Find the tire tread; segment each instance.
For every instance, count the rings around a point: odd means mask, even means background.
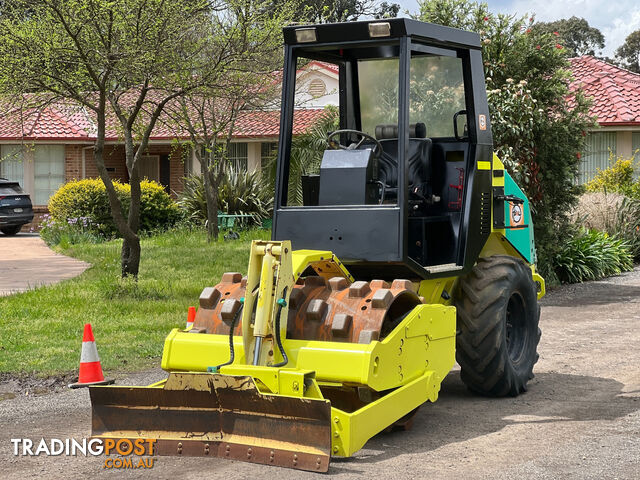
[[[456,344],[456,359],[461,367],[461,379],[472,391],[488,396],[515,396],[525,391],[527,382],[533,377],[533,366],[538,359],[537,348],[541,333],[538,327],[540,313],[535,286],[529,268],[523,261],[513,257],[500,255],[480,259],[470,274],[461,279],[455,301],[459,333]],[[532,313],[527,321],[527,328],[536,328],[528,339],[534,345],[528,345],[529,353],[516,367],[513,363],[506,346],[505,314],[507,302],[514,288],[518,284],[525,302],[535,302]]]

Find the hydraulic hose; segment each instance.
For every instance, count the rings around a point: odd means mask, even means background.
[[[234,361],[235,357],[234,342],[233,340],[235,327],[238,319],[243,309],[244,305],[244,297],[240,299],[241,305],[238,309],[233,318],[231,322],[229,335],[229,339],[230,359],[226,362],[214,367],[207,367],[207,372],[213,373],[217,373],[222,366],[231,365]]]
[[[281,338],[280,327],[280,321],[282,308],[286,305],[286,299],[287,287],[284,287],[282,294],[282,298],[278,300],[278,309],[276,314],[275,323],[275,336],[277,345],[280,352],[283,358],[283,361],[271,366],[275,367],[280,367],[285,366],[288,362],[288,357],[283,346]]]

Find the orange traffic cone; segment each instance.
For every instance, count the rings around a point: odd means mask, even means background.
[[[80,364],[79,373],[79,377],[77,382],[69,385],[70,388],[78,388],[93,385],[105,385],[114,383],[114,379],[105,379],[102,370],[91,326],[88,322],[84,327]]]
[[[186,326],[186,330],[190,330],[193,326],[196,314],[196,308],[192,306],[191,305],[188,309],[188,317]]]

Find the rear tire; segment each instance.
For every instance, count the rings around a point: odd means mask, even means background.
[[[19,233],[22,227],[22,225],[18,225],[16,226],[9,226],[1,228],[0,229],[0,230],[4,235],[9,236],[13,236]]]
[[[508,256],[493,256],[480,259],[469,275],[461,279],[456,301],[458,329],[456,348],[456,359],[461,368],[461,378],[468,388],[477,393],[488,396],[515,396],[526,390],[526,384],[534,376],[532,370],[538,358],[537,347],[541,334],[538,327],[540,310],[537,300],[537,290],[529,267],[521,260]]]

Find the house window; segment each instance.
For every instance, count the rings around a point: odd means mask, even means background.
[[[64,145],[36,145],[34,151],[34,205],[47,205],[50,198],[53,194],[65,181],[65,149]]]
[[[5,178],[11,181],[19,183],[21,187],[24,187],[24,171],[22,149],[22,145],[2,145],[0,148],[0,177]]]
[[[238,171],[247,171],[248,161],[248,143],[230,143],[228,149],[228,159],[233,168]]]
[[[610,152],[616,155],[617,143],[617,132],[591,132],[587,138],[586,149],[579,171],[579,176],[578,180],[580,184],[586,183],[594,178],[598,171],[606,169],[610,166]]]
[[[146,156],[141,156],[139,160],[139,175],[141,179],[146,179],[158,182],[160,181],[160,173],[159,156],[155,155],[148,155]]]
[[[640,149],[640,132],[633,132],[632,135],[632,151],[636,158],[640,159],[640,152],[636,152]]]
[[[634,179],[640,178],[640,132],[632,132],[632,151],[635,159],[634,166]]]
[[[229,164],[234,170],[247,171],[248,165],[248,143],[230,143],[227,152],[227,157]],[[214,147],[215,152],[211,154],[217,158],[220,158],[225,144],[219,143]],[[203,160],[207,154],[206,147],[203,145],[201,151]],[[199,174],[199,171],[192,170],[192,174]]]
[[[277,155],[278,143],[276,142],[262,142],[261,145],[261,169],[264,170],[268,168],[275,159]]]

